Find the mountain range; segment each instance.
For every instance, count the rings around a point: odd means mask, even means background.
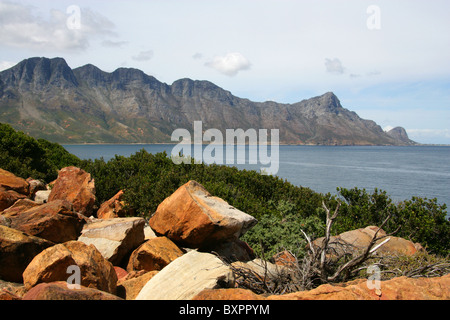
[[[292,104],[285,104],[273,102],[255,102],[235,96],[231,93],[208,81],[196,81],[189,79],[180,79],[170,85],[163,83],[139,70],[131,68],[120,68],[111,73],[105,72],[90,64],[72,70],[63,58],[29,58],[0,73],[0,122],[9,123],[15,128],[37,138],[44,138],[53,142],[67,143],[171,143],[171,136],[174,129],[183,128],[192,132],[194,121],[203,121],[203,129],[216,128],[223,132],[227,129],[279,129],[280,144],[332,145],[414,145],[402,127],[386,132],[373,121],[361,119],[356,113],[343,108],[338,98],[331,92]]]

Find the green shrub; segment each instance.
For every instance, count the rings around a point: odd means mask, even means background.
[[[5,170],[9,171],[20,177],[25,179],[31,177],[49,182],[56,179],[58,170],[63,167],[71,165],[79,165],[80,161],[77,157],[69,153],[61,146],[57,144],[49,142],[43,139],[37,140],[19,131],[16,132],[10,125],[0,123],[0,167]]]

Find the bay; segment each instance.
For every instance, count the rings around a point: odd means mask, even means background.
[[[440,204],[450,204],[450,147],[442,146],[423,146],[403,147],[381,146],[279,146],[279,168],[277,175],[295,185],[310,188],[316,192],[337,194],[336,187],[351,188],[355,187],[364,188],[370,192],[377,188],[385,191],[396,202],[409,199],[414,196],[424,197],[429,199],[436,198]],[[118,155],[129,156],[142,149],[154,154],[165,151],[170,155],[175,145],[168,144],[138,145],[117,144],[91,145],[63,145],[68,151],[82,159],[98,159],[102,157],[107,161]],[[249,151],[257,146],[235,146],[233,165],[240,169],[257,170],[266,167],[259,162],[255,164],[249,164]],[[226,151],[225,146],[222,151],[224,155],[222,163],[226,162]],[[246,164],[236,164],[244,161]]]

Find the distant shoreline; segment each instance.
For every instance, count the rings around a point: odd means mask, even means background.
[[[279,144],[279,146],[321,146],[344,147],[434,147],[438,146],[443,147],[450,147],[450,144],[427,144],[405,145],[347,145],[335,145],[329,144],[331,145],[319,144]],[[61,145],[73,146],[96,145],[173,145],[177,145],[180,143],[166,143],[57,143]],[[209,145],[212,143],[204,143],[201,145]],[[190,143],[186,143],[187,146]],[[222,145],[221,143],[217,145]],[[241,143],[237,145],[242,145]],[[248,143],[244,145],[249,145]]]

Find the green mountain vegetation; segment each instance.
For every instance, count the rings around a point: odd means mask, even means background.
[[[304,252],[306,243],[302,234],[302,230],[313,238],[324,236],[326,214],[322,202],[329,208],[335,208],[341,202],[340,211],[332,230],[333,234],[371,225],[380,226],[387,216],[392,216],[384,228],[388,233],[402,226],[396,235],[422,244],[428,252],[445,256],[450,253],[450,222],[446,217],[447,213],[445,205],[439,205],[436,199],[413,198],[395,204],[384,191],[376,190],[372,193],[359,189],[339,189],[339,195],[321,194],[307,188],[296,186],[278,177],[263,175],[254,171],[239,170],[233,167],[199,164],[185,164],[175,165],[166,153],[152,154],[142,150],[129,157],[118,156],[107,162],[102,159],[92,160],[81,160],[67,152],[62,146],[42,140],[37,140],[13,129],[8,125],[0,124],[0,167],[24,178],[32,177],[42,179],[48,182],[56,178],[58,169],[71,165],[79,166],[94,176],[98,203],[108,200],[120,190],[125,190],[125,199],[129,207],[134,209],[136,215],[148,218],[156,209],[159,204],[179,187],[190,180],[195,180],[202,184],[212,194],[224,199],[231,205],[257,218],[260,222],[242,238],[259,253],[263,252],[269,256],[283,249],[288,249],[300,256]]]

